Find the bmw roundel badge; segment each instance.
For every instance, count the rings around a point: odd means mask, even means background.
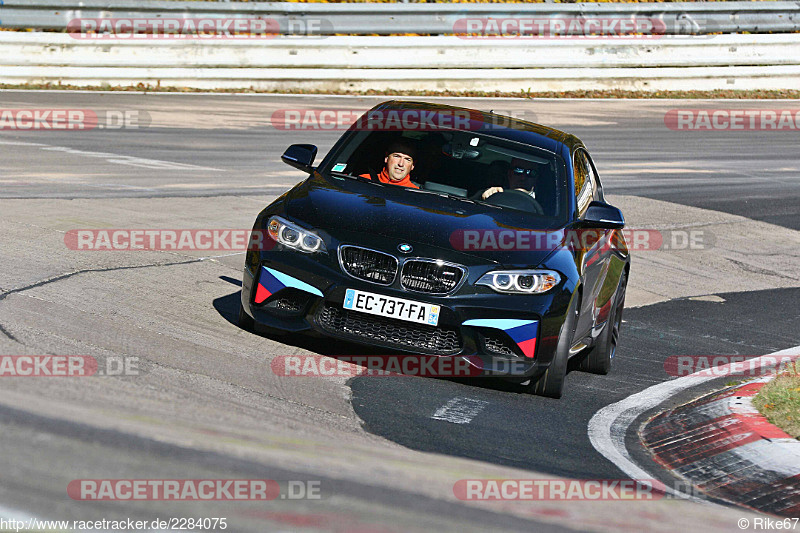
[[[408,253],[412,251],[413,249],[411,245],[406,243],[403,243],[398,246],[398,250],[403,253]]]

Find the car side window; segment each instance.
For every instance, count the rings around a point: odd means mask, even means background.
[[[585,151],[579,150],[574,153],[574,166],[575,182],[576,200],[579,216],[583,215],[593,199],[596,180],[593,181],[594,176],[589,174],[592,170]]]

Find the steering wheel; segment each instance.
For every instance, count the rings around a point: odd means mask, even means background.
[[[503,207],[507,207],[528,212],[533,211],[534,214],[540,215],[544,215],[544,211],[540,204],[528,193],[523,191],[512,189],[496,193],[488,197],[484,202]]]

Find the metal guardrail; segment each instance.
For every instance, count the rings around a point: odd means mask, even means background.
[[[172,1],[154,0],[3,0],[0,4],[0,27],[64,30],[70,21],[77,18],[115,18],[134,19],[168,17],[227,18],[262,18],[275,20],[282,34],[294,34],[312,25],[319,34],[383,35],[408,33],[437,35],[452,34],[458,23],[466,18],[598,18],[610,17],[626,19],[649,17],[661,21],[665,33],[674,35],[748,32],[753,33],[800,32],[800,2],[774,1],[695,2],[677,3],[474,4],[326,3]]]
[[[679,67],[800,65],[800,35],[788,34],[760,35],[721,35],[702,37],[664,37],[660,39],[619,38],[607,39],[589,39],[565,38],[487,42],[446,36],[404,37],[333,36],[314,40],[299,38],[273,39],[224,39],[211,42],[199,39],[169,41],[154,39],[129,40],[83,39],[64,34],[20,32],[0,32],[0,45],[3,51],[0,65],[55,67],[79,67],[249,69],[277,68],[286,69],[414,69],[418,70],[465,69],[484,72],[483,76],[491,76],[494,69],[594,68],[600,70],[623,68]]]
[[[800,2],[618,3],[544,4],[348,4],[134,0],[0,0],[0,27],[57,30],[53,32],[0,32],[0,83],[17,84],[57,83],[82,86],[116,86],[185,87],[203,89],[316,90],[399,90],[556,91],[590,89],[661,90],[766,89],[795,89],[800,86],[800,32],[800,18]],[[629,20],[644,18],[662,21],[662,35],[620,37],[612,34],[595,38],[480,38],[452,35],[464,19],[496,19],[577,20],[600,19]],[[63,33],[74,19],[168,20],[221,19],[271,20],[267,34],[279,32],[281,37],[218,35],[208,40],[198,35],[183,38],[156,36],[121,37]],[[426,36],[384,36],[409,33]]]
[[[793,89],[800,87],[800,34],[754,35],[739,34],[692,37],[581,39],[576,38],[485,42],[449,36],[398,37],[336,36],[315,40],[300,38],[235,40],[85,39],[61,33],[0,32],[0,84],[64,84],[82,86],[114,86],[187,87],[200,89],[315,90],[337,91],[398,90],[558,91],[600,89],[648,90]]]

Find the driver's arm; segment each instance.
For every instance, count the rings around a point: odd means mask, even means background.
[[[481,199],[484,200],[490,196],[496,193],[503,192],[504,190],[503,188],[498,186],[494,186],[487,189],[481,194]]]

